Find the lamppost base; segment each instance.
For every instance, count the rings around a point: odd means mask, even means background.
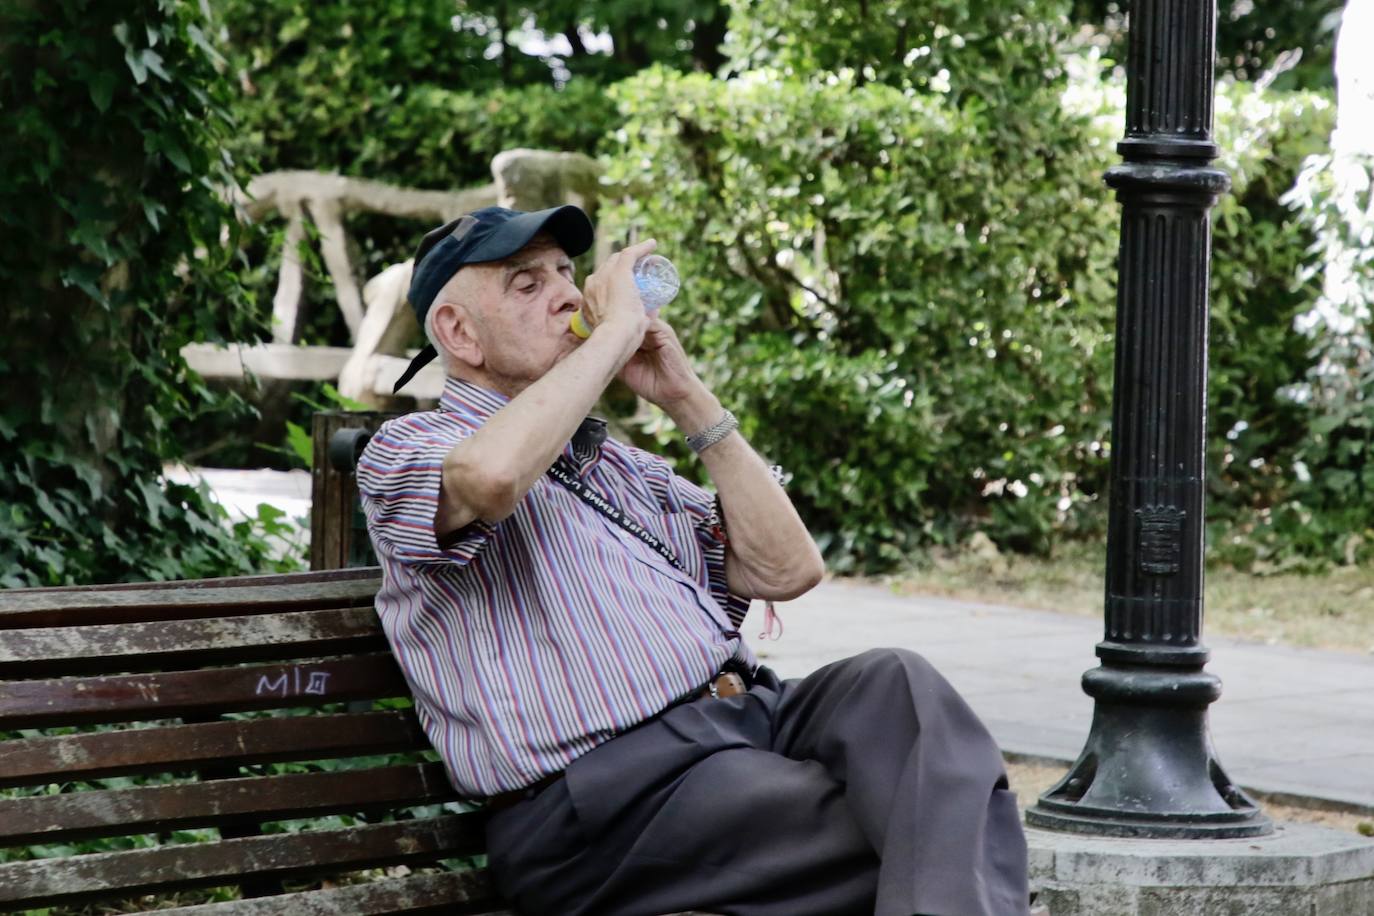
[[[1048,804],[1043,800],[1027,811],[1025,817],[1027,825],[1049,830],[1098,836],[1145,839],[1227,839],[1265,836],[1273,832],[1273,823],[1257,809],[1247,812],[1233,812],[1231,816],[1171,815],[1167,821],[1151,817],[1132,818],[1118,811],[1080,811],[1060,810],[1058,805]]]
[[[1084,690],[1095,699],[1094,719],[1083,752],[1065,777],[1026,812],[1027,824],[1048,829],[1101,836],[1168,839],[1257,837],[1273,832],[1273,824],[1226,774],[1212,748],[1207,728],[1207,706],[1220,695],[1220,680],[1205,671],[1108,662],[1083,674]],[[1099,655],[1112,646],[1099,646]]]

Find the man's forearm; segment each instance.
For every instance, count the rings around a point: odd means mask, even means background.
[[[477,432],[454,447],[445,459],[443,475],[444,505],[436,519],[437,530],[451,530],[478,518],[493,524],[511,514],[520,500],[551,465],[633,350],[636,340],[631,330],[604,324],[590,338],[493,415]]]
[[[781,600],[793,598],[812,588],[825,573],[820,553],[783,488],[775,483],[769,468],[737,430],[699,454],[719,494],[729,540],[727,575],[731,590],[744,596]],[[690,398],[664,408],[683,434],[695,434],[719,421],[724,411],[719,402],[704,386]]]

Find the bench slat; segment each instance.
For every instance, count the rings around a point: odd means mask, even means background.
[[[361,579],[379,579],[381,574],[379,566],[280,573],[272,573],[196,579],[37,587],[11,590],[8,594],[67,594],[97,591],[132,591],[191,590],[213,588],[291,585]]]
[[[32,738],[0,742],[0,788],[99,778],[109,776],[195,768],[209,764],[245,765],[293,760],[310,760],[428,749],[429,744],[412,710],[261,718],[121,731]]]
[[[351,827],[346,829],[257,836],[209,843],[188,844],[0,864],[0,909],[22,909],[28,906],[122,898],[143,893],[235,884],[243,874],[287,878],[397,864],[411,864],[476,854],[484,848],[483,818],[478,812],[430,819]]]
[[[280,665],[257,665],[203,670],[7,682],[0,687],[0,730],[91,723],[104,723],[171,718],[201,712],[239,711],[409,695],[403,676],[389,653]]]
[[[0,591],[0,629],[81,625],[181,618],[197,618],[346,607],[371,607],[381,580],[374,578],[347,578],[338,580],[262,585],[228,585],[216,587],[73,591],[39,589]]]
[[[82,626],[32,628],[9,633],[0,645],[0,674],[13,676],[36,671],[46,675],[80,672],[145,670],[162,666],[291,657],[291,653],[314,655],[382,649],[387,645],[374,611],[370,608],[346,608],[277,615],[259,615]]]
[[[161,916],[326,916],[380,916],[452,913],[456,904],[499,905],[491,878],[486,868],[466,871],[420,874],[401,879],[388,879],[365,884],[286,894],[274,897],[239,900],[161,910]],[[506,910],[482,912],[474,916],[513,916]]]
[[[0,845],[15,846],[73,841],[94,837],[162,832],[189,827],[264,822],[351,812],[374,813],[385,809],[451,801],[458,798],[439,763],[354,770],[222,779],[205,782],[77,792],[6,799],[0,799]]]

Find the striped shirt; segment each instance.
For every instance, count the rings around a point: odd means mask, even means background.
[[[449,378],[437,409],[390,420],[373,436],[358,465],[357,479],[372,541],[384,572],[376,610],[413,693],[420,720],[459,791],[477,798],[521,788],[564,768],[574,759],[702,687],[729,660],[757,664],[738,631],[749,600],[730,594],[725,584],[724,543],[716,501],[705,490],[673,474],[665,460],[612,439],[564,448],[584,483],[668,545],[685,572],[545,474],[505,520],[493,525],[477,520],[440,546],[434,528],[444,456],[509,401],[502,394]]]

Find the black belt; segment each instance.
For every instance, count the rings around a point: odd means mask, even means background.
[[[750,675],[745,665],[732,659],[725,665],[723,670],[699,690],[690,696],[688,700],[707,698],[721,699],[741,695],[747,692]],[[486,799],[485,808],[489,811],[499,811],[524,801],[533,799],[545,789],[562,778],[564,770],[544,776],[529,786],[491,796]]]
[[[547,787],[562,778],[564,770],[543,777],[532,785],[519,789],[494,795],[486,799],[485,809],[489,811],[498,811],[535,797]]]

